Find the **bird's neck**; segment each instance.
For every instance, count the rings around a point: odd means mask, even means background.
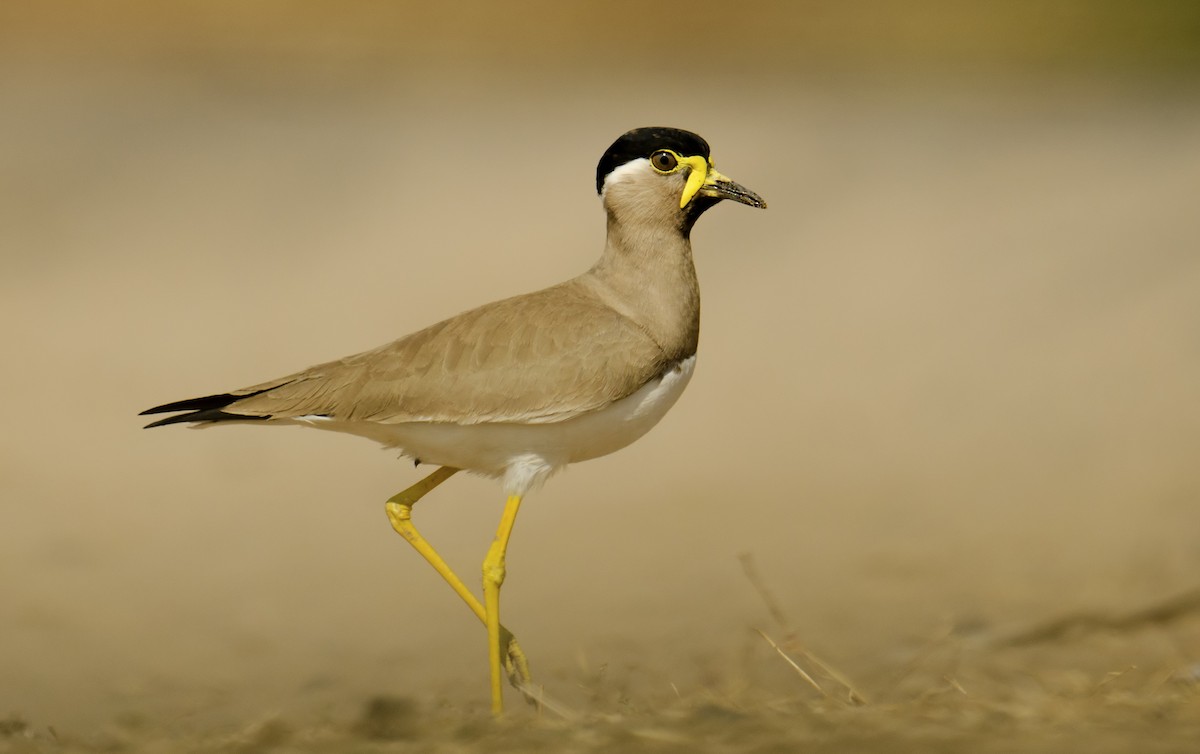
[[[587,274],[597,285],[598,292],[612,305],[642,326],[663,348],[669,359],[683,359],[695,353],[698,341],[700,301],[699,287],[692,256],[690,241],[677,227],[661,223],[637,223],[623,222],[609,213],[606,246],[601,259]]]

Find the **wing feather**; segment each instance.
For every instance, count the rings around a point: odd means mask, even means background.
[[[376,349],[323,364],[280,379],[234,391],[229,396],[245,395],[222,407],[222,413],[246,417],[292,418],[319,415],[342,421],[483,423],[488,422],[557,422],[591,411],[631,394],[664,371],[672,360],[648,333],[583,287],[569,282],[542,291],[499,301],[464,313]]]

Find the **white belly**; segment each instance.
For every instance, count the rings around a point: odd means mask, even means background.
[[[313,421],[311,426],[363,436],[400,450],[406,455],[426,463],[459,468],[493,476],[503,476],[507,494],[523,494],[569,463],[591,459],[611,453],[630,444],[650,430],[676,402],[692,376],[696,358],[693,354],[657,380],[648,383],[633,394],[597,411],[560,422],[540,424],[495,423],[468,425],[445,423],[382,424],[365,422]]]

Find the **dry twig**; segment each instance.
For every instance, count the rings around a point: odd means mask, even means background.
[[[1105,630],[1114,631],[1131,631],[1154,625],[1162,625],[1200,611],[1200,587],[1148,606],[1124,613],[1108,613],[1097,611],[1080,611],[1048,620],[995,639],[994,644],[1001,646],[1021,646],[1061,640],[1071,636]]]
[[[856,705],[862,705],[867,703],[865,696],[853,685],[845,675],[822,660],[804,646],[788,622],[782,610],[759,574],[751,554],[742,552],[739,556],[745,575],[762,599],[773,619],[784,633],[784,646],[821,670],[824,674],[844,687],[847,691],[849,701]],[[824,690],[777,644],[769,638],[765,632],[758,630],[765,640],[812,685],[824,695],[828,696]]]

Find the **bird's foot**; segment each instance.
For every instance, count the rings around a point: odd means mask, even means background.
[[[501,627],[501,644],[504,670],[511,685],[521,693],[529,705],[539,707],[540,703],[533,684],[527,657],[512,633],[506,629]]]

